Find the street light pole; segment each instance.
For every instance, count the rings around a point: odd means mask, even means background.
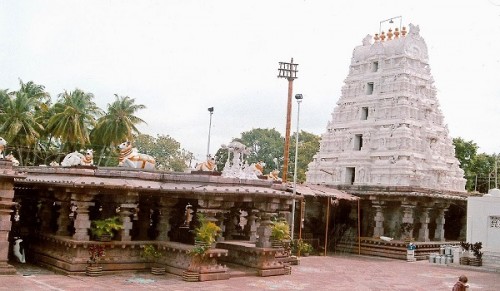
[[[297,94],[296,93],[295,98],[297,101],[298,106],[297,115],[297,126],[296,137],[295,154],[294,167],[293,188],[293,197],[292,210],[291,231],[291,238],[293,242],[294,235],[294,231],[295,225],[294,220],[295,222],[295,200],[297,181],[297,172],[298,152],[299,130],[300,105],[303,98],[303,94]]]
[[[288,92],[287,107],[286,128],[285,137],[284,154],[284,158],[282,179],[283,183],[287,183],[287,175],[289,155],[290,131],[290,124],[292,104],[293,81],[297,78],[297,68],[298,64],[293,64],[293,57],[289,63],[283,62],[279,62],[279,73],[278,78],[284,78],[288,80]]]
[[[208,110],[210,114],[210,119],[209,126],[208,137],[207,154],[207,159],[209,158],[210,154],[210,144],[211,130],[212,114],[213,116],[214,107],[209,107]]]

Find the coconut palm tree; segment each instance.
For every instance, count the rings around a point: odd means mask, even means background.
[[[139,104],[135,104],[135,99],[127,96],[119,96],[115,93],[115,101],[108,105],[107,113],[98,119],[95,128],[91,133],[91,137],[93,144],[102,146],[98,164],[100,164],[106,150],[126,140],[131,140],[134,134],[139,134],[139,131],[136,126],[141,123],[145,123],[145,121],[135,115],[138,110],[146,108],[144,105]]]
[[[58,102],[54,106],[54,115],[48,120],[48,129],[55,138],[60,138],[63,145],[63,150],[72,151],[90,143],[89,135],[91,128],[96,124],[96,119],[102,114],[102,110],[93,102],[93,94],[85,92],[79,89],[75,89],[74,91],[70,92],[65,91],[58,96]]]
[[[20,79],[19,80],[20,89],[16,92],[21,92],[27,95],[29,99],[34,99],[35,101],[33,105],[34,117],[39,124],[46,128],[47,123],[50,116],[48,115],[50,110],[51,102],[50,94],[45,91],[45,86],[36,84],[32,81],[25,83]],[[31,164],[36,164],[37,157],[43,159],[42,156],[46,156],[45,146],[42,144],[47,144],[46,140],[50,140],[50,136],[49,132],[45,131],[40,132],[39,140],[32,144],[32,160]],[[26,163],[28,164],[28,158],[26,156]],[[28,151],[27,156],[30,154]]]
[[[10,97],[2,101],[4,106],[0,112],[0,119],[2,122],[0,126],[0,133],[5,139],[9,141],[10,145],[16,148],[20,163],[23,164],[25,159],[24,155],[27,155],[29,151],[27,149],[37,142],[41,132],[43,131],[43,126],[35,119],[34,108],[37,104],[37,100],[29,97],[26,93],[19,91],[15,93],[15,98]]]

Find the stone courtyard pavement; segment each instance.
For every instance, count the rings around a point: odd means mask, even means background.
[[[469,278],[470,290],[500,290],[500,273],[482,270],[478,268],[457,266],[453,267],[428,263],[427,261],[411,262],[381,258],[360,256],[313,256],[301,258],[300,265],[294,266],[291,275],[272,277],[237,277],[227,280],[190,283],[182,281],[180,277],[172,275],[155,276],[145,272],[116,274],[97,277],[59,275],[37,267],[28,265],[18,266],[18,275],[12,275],[0,276],[0,290],[85,290],[89,291],[98,290],[119,290],[123,291],[134,290],[202,290],[206,291],[225,290],[313,290],[317,291],[326,290],[451,290],[459,275],[464,274]]]

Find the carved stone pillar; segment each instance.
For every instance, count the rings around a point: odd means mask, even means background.
[[[56,202],[60,207],[58,211],[57,223],[58,227],[55,235],[62,236],[69,236],[70,234],[67,228],[70,226],[71,222],[69,218],[71,204],[70,201],[70,194],[63,192],[56,192],[55,195]]]
[[[258,210],[254,209],[250,210],[249,210],[248,214],[247,221],[246,229],[245,229],[249,236],[249,241],[252,242],[256,242],[257,240],[257,220]]]
[[[413,205],[407,204],[403,204],[401,205],[403,212],[403,214],[401,224],[402,228],[401,239],[411,239],[413,238],[414,222],[414,212],[415,206]]]
[[[119,232],[121,236],[119,236],[121,241],[131,241],[132,239],[130,233],[130,232],[133,227],[133,223],[131,219],[132,211],[136,209],[138,204],[134,203],[123,203],[121,204],[120,205],[120,210],[119,214],[122,222],[123,227],[121,231]]]
[[[428,225],[430,221],[429,210],[430,212],[431,208],[426,207],[422,209],[422,212],[420,216],[421,227],[419,230],[418,242],[419,241],[427,242],[430,241]]]
[[[445,222],[445,212],[448,210],[444,208],[439,208],[435,222],[436,222],[436,227],[434,236],[434,240],[441,241],[445,241],[445,232],[444,228]]]
[[[160,210],[159,217],[157,228],[158,234],[157,240],[166,241],[170,241],[169,234],[171,227],[170,222],[169,222],[173,208],[177,202],[177,200],[165,197],[160,198],[159,212]]]
[[[198,207],[197,212],[203,215],[207,221],[214,223],[221,228],[222,232],[224,231],[223,219],[219,219],[216,217],[224,212],[222,208],[223,204],[222,197],[206,197],[208,198],[198,200]],[[224,240],[221,234],[217,239],[217,241]]]
[[[71,196],[74,205],[77,207],[76,212],[76,218],[74,222],[75,233],[73,235],[73,239],[80,241],[88,241],[89,239],[88,231],[92,222],[89,219],[89,207],[96,204],[93,202],[89,202],[93,199],[93,195],[89,194],[79,193],[73,193]]]
[[[375,209],[374,223],[375,222],[373,237],[379,237],[384,235],[384,216],[383,209],[384,207],[380,204],[375,204],[376,202],[371,206]]]
[[[272,226],[271,218],[278,208],[279,204],[272,202],[264,202],[260,203],[256,203],[255,205],[258,210],[259,208],[260,220],[260,224],[257,229],[258,239],[256,243],[256,247],[265,248],[270,248],[271,246],[270,238],[272,230],[271,226]]]
[[[271,230],[272,223],[270,219],[272,215],[270,214],[272,213],[264,212],[260,212],[260,224],[258,228],[257,229],[258,239],[256,243],[256,247],[265,248],[271,248],[272,246],[270,239],[272,228]]]
[[[238,209],[233,209],[227,213],[226,217],[228,218],[228,222],[225,226],[225,238],[229,240],[233,239],[235,237],[236,231],[236,226],[238,222],[238,219],[239,213]]]
[[[9,243],[8,238],[12,227],[11,214],[13,211],[12,207],[16,204],[13,200],[14,194],[14,178],[25,178],[25,176],[12,171],[12,162],[5,160],[0,160],[0,274],[16,274],[16,269],[8,264]]]

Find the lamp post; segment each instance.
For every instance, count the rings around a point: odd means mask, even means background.
[[[210,154],[210,144],[211,130],[212,114],[213,116],[214,107],[209,107],[208,110],[210,114],[210,119],[209,126],[208,137],[207,154],[207,159],[209,158]]]
[[[294,229],[295,213],[295,200],[297,181],[297,172],[298,152],[299,130],[300,105],[304,96],[301,94],[295,94],[295,98],[297,101],[298,106],[297,115],[297,126],[296,137],[295,154],[294,167],[293,188],[293,197],[292,210],[291,231],[291,238],[293,242],[294,233]]]
[[[287,183],[287,175],[289,155],[290,124],[292,104],[293,81],[297,78],[297,68],[298,64],[293,64],[293,57],[289,63],[283,62],[279,62],[279,73],[278,78],[284,78],[288,80],[288,97],[287,106],[286,129],[285,137],[284,154],[284,158],[282,179],[283,183]]]

